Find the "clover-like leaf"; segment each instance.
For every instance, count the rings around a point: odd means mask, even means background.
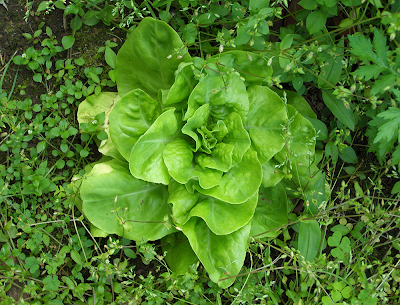
[[[338,247],[340,244],[341,238],[342,240],[342,235],[340,231],[335,231],[328,239],[328,245],[332,247]]]

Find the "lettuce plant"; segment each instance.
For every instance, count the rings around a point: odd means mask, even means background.
[[[97,130],[107,132],[108,138],[99,143],[99,150],[105,157],[93,166],[82,182],[80,192],[83,213],[95,228],[108,234],[116,234],[138,242],[162,239],[168,265],[174,272],[183,273],[199,260],[213,281],[221,287],[229,287],[243,265],[250,236],[275,237],[279,231],[279,227],[285,225],[291,205],[287,198],[300,190],[304,192],[310,189],[316,178],[315,153],[316,132],[309,120],[316,117],[304,99],[295,93],[279,91],[266,86],[273,73],[267,58],[257,54],[240,51],[223,52],[206,60],[190,56],[177,34],[166,23],[146,17],[129,36],[117,55],[115,75],[118,92],[90,96],[79,106],[78,117],[80,124],[92,124]],[[104,124],[94,122],[103,112]]]

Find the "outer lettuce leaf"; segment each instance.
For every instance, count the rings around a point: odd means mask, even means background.
[[[220,184],[210,189],[203,189],[198,184],[194,184],[195,189],[204,195],[208,195],[223,201],[234,204],[242,203],[253,197],[258,190],[261,183],[262,175],[260,162],[258,160],[256,151],[248,151],[244,156],[242,161],[221,177]]]
[[[197,192],[193,194],[188,192],[185,186],[171,179],[171,180],[168,186],[169,195],[168,202],[172,204],[172,216],[175,223],[179,226],[185,224],[189,218],[189,214],[191,209],[195,206],[198,200],[199,194]]]
[[[262,165],[262,174],[263,172],[262,185],[265,187],[272,187],[278,184],[285,176],[285,175],[279,168],[279,164],[273,157],[272,159],[263,164]]]
[[[228,235],[216,235],[210,230],[205,222],[201,218],[193,217],[182,227],[183,232],[188,238],[192,248],[209,274],[210,278],[222,288],[227,288],[235,281],[234,277],[221,281],[220,280],[224,278],[237,275],[242,268],[246,254],[251,226],[250,222],[240,229]]]
[[[288,139],[287,146],[274,156],[274,158],[278,163],[285,164],[283,168],[280,169],[287,173],[292,173],[295,178],[303,175],[308,176],[307,173],[310,172],[310,168],[314,160],[316,136],[315,130],[311,123],[291,106],[287,105],[289,120],[290,124],[289,127],[290,135]]]
[[[238,50],[233,50],[214,56],[211,61],[216,63],[217,61],[220,63],[219,68],[223,71],[228,71],[232,68],[239,72],[241,76],[245,79],[246,86],[255,85],[264,85],[264,80],[268,80],[272,77],[273,71],[271,65],[268,65],[268,58],[265,58],[261,55],[255,53]]]
[[[288,223],[288,211],[287,198],[285,189],[280,185],[269,188],[260,187],[259,193],[258,202],[251,225],[251,236],[256,236],[256,238],[271,237],[276,237],[280,227]]]
[[[126,160],[119,152],[112,141],[110,134],[109,127],[109,116],[112,110],[116,103],[121,99],[118,95],[114,100],[114,104],[105,112],[105,120],[104,124],[105,128],[104,130],[107,134],[108,138],[105,140],[101,141],[98,147],[98,151],[104,155],[105,156],[109,156],[118,160],[122,162],[126,162]]]
[[[194,265],[198,260],[197,256],[192,249],[186,236],[181,232],[176,232],[176,233],[168,235],[161,240],[163,252],[167,252],[166,253],[165,259],[169,267],[172,271],[178,275],[183,275],[188,272],[190,267]]]
[[[211,169],[204,169],[193,162],[193,153],[186,141],[180,138],[178,138],[167,144],[163,152],[163,158],[165,166],[166,166],[171,177],[182,184],[186,184],[191,178],[199,181],[201,187],[208,189],[213,187],[219,184],[222,174],[221,172]]]
[[[180,127],[174,113],[175,109],[169,109],[160,115],[147,131],[141,136],[132,149],[129,161],[129,168],[132,175],[137,178],[156,183],[168,184],[170,177],[168,170],[163,160],[163,151],[167,144],[177,138]]]
[[[245,202],[240,204],[232,204],[224,202],[212,197],[201,195],[197,204],[191,209],[189,217],[196,216],[201,218],[205,221],[212,232],[217,235],[226,235],[231,233],[246,225],[251,219],[253,217],[254,211],[257,205],[257,192],[255,195]]]
[[[109,156],[116,159],[117,160],[122,162],[126,162],[126,159],[121,155],[112,141],[110,136],[109,129],[110,128],[106,128],[105,131],[107,133],[108,137],[108,139],[101,141],[101,142],[98,148],[98,151],[102,154],[106,156]],[[107,114],[106,117],[107,119]]]
[[[172,86],[168,91],[165,98],[162,102],[164,106],[173,106],[176,108],[186,108],[188,99],[193,89],[197,83],[197,81],[194,77],[193,68],[192,63],[181,63],[178,69],[175,73],[175,81]]]
[[[112,107],[114,103],[118,98],[118,93],[114,92],[102,92],[98,95],[94,95],[88,96],[85,100],[80,103],[78,110],[77,116],[79,124],[93,122],[96,115],[102,112],[106,112]],[[104,130],[106,126],[98,126],[98,131]]]
[[[317,116],[308,103],[303,97],[296,92],[292,91],[284,90],[280,90],[274,87],[270,88],[275,92],[282,98],[283,98],[286,92],[287,104],[293,106],[302,116],[306,116],[317,120]]]
[[[90,222],[99,229],[110,234],[117,234],[126,238],[137,241],[148,240],[156,240],[175,231],[175,230],[167,226],[169,217],[171,210],[167,202],[168,194],[167,187],[150,183],[134,178],[130,173],[126,164],[113,160],[95,165],[89,175],[83,180],[80,193],[83,204],[83,212]]]
[[[245,121],[249,110],[249,106],[248,97],[245,86],[239,75],[235,74],[228,74],[221,76],[205,76],[197,85],[193,90],[188,101],[188,109],[183,120],[187,120],[194,115],[195,111],[201,106],[205,104],[210,104],[209,112],[215,121],[220,120],[224,120],[230,113],[235,112],[240,115],[243,121]]]
[[[174,74],[181,62],[190,62],[191,58],[179,37],[177,33],[165,22],[146,17],[140,23],[129,36],[117,54],[116,63],[116,81],[119,95],[122,97],[133,89],[139,88],[149,94],[153,99],[157,99],[158,93],[160,89],[170,89],[174,81]],[[181,58],[177,59],[176,49],[181,50]],[[172,57],[168,58],[170,54]]]
[[[146,132],[161,113],[161,109],[159,103],[151,98],[149,95],[140,89],[136,89],[129,92],[114,105],[109,117],[109,128],[112,141],[122,156],[127,160],[129,159],[132,148],[141,135],[142,135]]]
[[[247,121],[245,124],[245,129],[249,132],[252,144],[256,151],[261,162],[264,163],[270,159],[278,152],[282,149],[285,143],[284,134],[284,129],[287,120],[287,116],[285,106],[283,102],[277,94],[267,87],[257,86],[253,86],[248,89],[250,108]]]

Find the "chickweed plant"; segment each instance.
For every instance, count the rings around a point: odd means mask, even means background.
[[[400,152],[399,144],[400,120],[400,6],[398,1],[369,0],[271,1],[267,0],[229,1],[182,0],[178,1],[71,1],[27,2],[25,20],[30,20],[34,29],[24,35],[27,46],[6,58],[1,57],[0,77],[0,299],[2,304],[327,304],[400,304],[400,187],[399,174]],[[224,289],[210,279],[206,269],[198,260],[183,272],[172,272],[166,249],[177,251],[172,241],[131,241],[124,235],[107,234],[92,225],[82,212],[80,186],[101,156],[96,147],[109,138],[103,127],[108,120],[104,109],[92,120],[79,125],[77,118],[78,105],[107,91],[116,91],[116,54],[126,38],[144,17],[150,17],[169,24],[178,34],[189,54],[198,61],[196,70],[201,77],[202,69],[218,73],[226,70],[227,61],[212,65],[212,59],[237,50],[248,52],[247,58],[228,73],[247,73],[246,65],[254,64],[252,54],[272,70],[267,76],[244,74],[271,88],[286,102],[305,97],[310,107],[306,109],[296,108],[316,129],[315,158],[308,174],[317,177],[310,191],[294,183],[296,177],[285,175],[280,183],[288,195],[287,223],[274,226],[274,219],[267,220],[274,230],[250,237],[243,267],[237,275],[225,274],[226,278],[234,277],[233,284]],[[68,33],[62,37],[56,37],[47,22],[33,22],[35,16],[43,16],[50,21],[55,10],[62,10]],[[86,51],[83,47],[90,26],[102,37]],[[271,169],[271,173],[281,175],[280,168],[292,164],[288,161]],[[115,210],[116,219],[124,212]],[[306,116],[313,111],[317,117]],[[170,56],[180,56],[178,50]]]

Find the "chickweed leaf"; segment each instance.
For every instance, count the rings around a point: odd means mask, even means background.
[[[71,48],[75,41],[75,38],[72,36],[64,36],[62,39],[62,44],[64,49],[66,50],[70,48]]]
[[[115,69],[116,59],[116,54],[111,48],[107,46],[105,50],[105,59],[108,65]]]

